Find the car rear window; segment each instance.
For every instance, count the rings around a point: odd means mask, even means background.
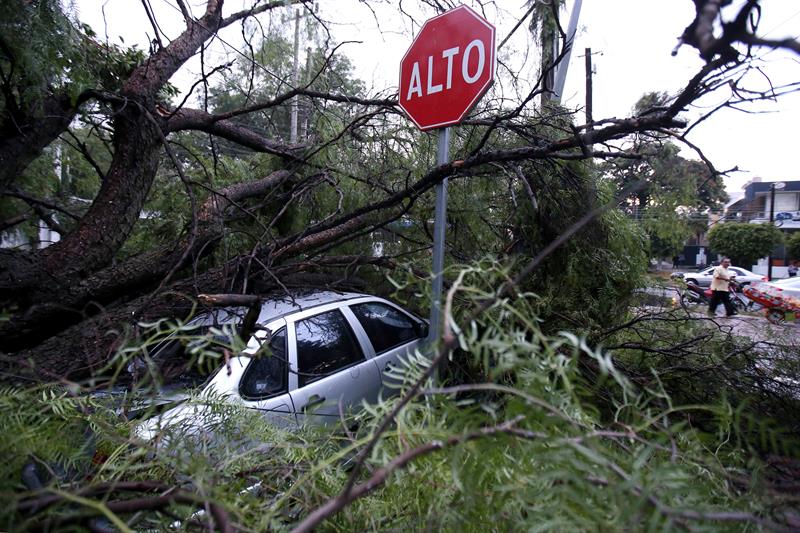
[[[339,370],[365,360],[364,356],[346,319],[339,310],[333,310],[299,321],[295,324],[298,365],[298,380],[300,388],[305,385]]]
[[[407,316],[398,310],[388,305],[376,302],[370,302],[351,306],[351,309],[364,329],[373,346],[374,350],[378,354],[411,341],[418,337],[414,322]]]

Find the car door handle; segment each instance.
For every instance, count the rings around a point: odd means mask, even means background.
[[[305,412],[310,408],[323,403],[325,401],[325,397],[320,396],[316,394],[309,396],[307,403],[303,406],[302,411]]]

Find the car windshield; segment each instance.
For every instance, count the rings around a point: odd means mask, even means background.
[[[199,316],[173,332],[169,337],[135,359],[127,366],[132,381],[138,387],[148,387],[154,384],[160,391],[189,389],[201,386],[221,367],[225,352],[229,353],[234,349],[241,320],[236,314],[224,311]]]
[[[187,389],[202,386],[220,368],[224,351],[229,350],[234,341],[235,333],[232,329],[226,328],[219,329],[208,327],[200,327],[183,335],[179,338],[171,339],[155,350],[152,356],[152,360],[158,368],[157,380],[160,381],[161,388],[178,389]]]

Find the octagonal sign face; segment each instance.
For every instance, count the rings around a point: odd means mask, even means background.
[[[462,120],[493,82],[495,71],[495,28],[479,15],[465,5],[459,7],[426,21],[403,58],[400,67],[399,105],[422,131],[458,124]]]

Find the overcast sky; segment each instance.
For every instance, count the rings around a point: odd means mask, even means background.
[[[594,79],[594,119],[627,116],[641,95],[650,91],[676,92],[703,66],[694,49],[683,47],[674,58],[671,53],[683,28],[693,19],[693,3],[689,0],[584,0],[575,50],[569,70],[563,103],[571,108],[582,108],[585,101],[584,49],[589,46],[593,51]],[[800,119],[800,96],[792,95],[750,109],[753,113],[723,110],[691,132],[689,139],[700,147],[721,171],[737,166],[742,170],[725,180],[729,192],[739,191],[744,183],[757,176],[769,181],[800,179],[795,156],[798,143],[794,130]],[[396,90],[399,62],[419,26],[430,13],[411,12],[409,17],[397,16],[397,1],[376,2],[370,10],[357,0],[321,0],[318,16],[335,23],[330,25],[333,39],[338,42],[357,41],[343,46],[342,51],[354,60],[357,74],[376,90]],[[154,33],[140,2],[129,0],[73,0],[81,19],[114,43],[122,36],[127,44],[138,43],[144,48]],[[763,17],[759,33],[774,38],[800,36],[800,0],[763,0]],[[765,87],[769,78],[773,84],[800,82],[800,57],[784,52],[769,51],[764,57],[763,76],[753,76],[750,83],[755,87]],[[484,13],[497,30],[498,43],[507,36],[524,8],[524,0],[497,0],[486,7]],[[529,52],[531,45],[524,25],[497,55],[533,76],[537,60]],[[180,32],[182,20],[173,0],[149,0],[163,31],[172,38]],[[229,45],[237,45],[238,27],[224,33],[223,38]],[[243,7],[245,0],[227,0],[226,13]],[[174,82],[180,87],[193,78],[187,71]],[[270,21],[277,26],[290,27],[290,23],[277,15]],[[701,102],[708,109],[717,105],[720,100],[711,98]],[[686,116],[690,119],[700,116],[702,110],[692,110]],[[205,2],[192,0],[193,5],[202,6]],[[406,1],[402,5],[407,9],[412,5]],[[224,42],[217,46],[230,49]]]

